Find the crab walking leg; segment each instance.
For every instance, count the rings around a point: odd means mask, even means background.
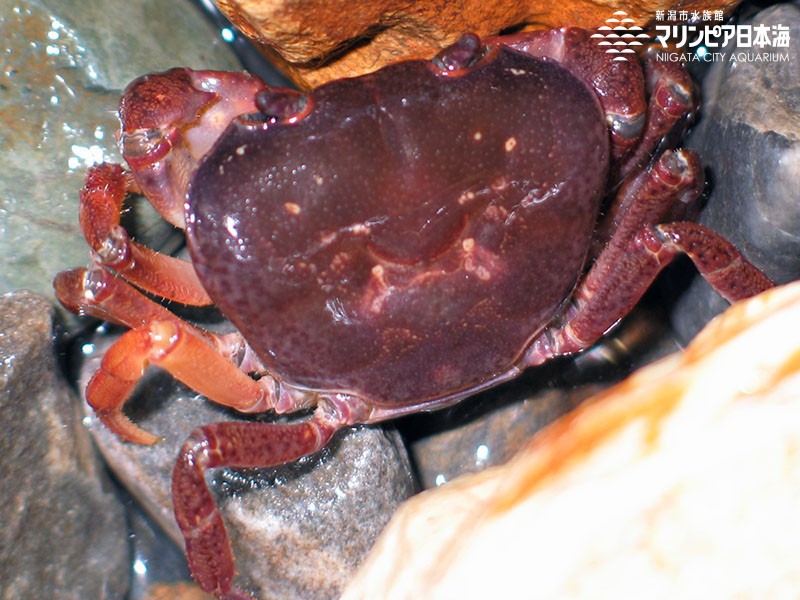
[[[102,267],[90,269],[81,268],[60,272],[54,280],[54,287],[59,301],[72,312],[97,318],[134,328],[140,327],[157,320],[173,320],[177,317],[162,305],[150,299],[123,279],[118,278]],[[231,362],[239,362],[243,351],[247,359],[247,370],[261,370],[262,366],[252,355],[241,335],[237,332],[219,335],[185,323],[197,335],[204,338]]]
[[[658,148],[660,144],[666,143],[667,147],[672,147],[681,138],[687,127],[694,118],[699,102],[692,79],[681,63],[660,62],[648,53],[645,63],[648,95],[649,99],[646,115],[646,122],[642,137],[632,153],[621,163],[617,177],[623,179],[637,168],[643,166]]]
[[[681,149],[677,150],[666,150],[650,168],[626,180],[609,207],[606,214],[598,224],[590,254],[595,257],[608,252],[614,254],[623,251],[620,243],[628,240],[644,225],[680,220],[690,220],[695,216],[697,200],[701,195],[704,183],[703,171],[698,155],[690,150]]]
[[[327,421],[318,409],[314,419],[296,424],[283,424],[244,422],[224,422],[201,427],[195,430],[183,446],[173,473],[172,492],[176,520],[185,538],[187,559],[193,576],[203,590],[220,598],[251,598],[247,594],[232,588],[235,569],[230,543],[222,518],[205,480],[205,471],[214,467],[259,468],[281,465],[314,453],[324,447],[341,425]]]
[[[162,254],[132,241],[119,222],[125,196],[137,190],[132,176],[118,164],[104,163],[91,167],[87,172],[84,185],[80,193],[80,224],[85,237],[99,262],[142,289],[179,303],[191,305],[207,305],[213,303],[196,276],[192,263]]]
[[[745,259],[732,244],[711,230],[690,222],[668,222],[690,212],[702,186],[702,171],[697,156],[692,152],[681,150],[665,152],[649,170],[627,182],[616,201],[622,208],[611,218],[613,234],[574,293],[571,305],[558,323],[533,341],[522,362],[526,365],[537,365],[553,357],[577,352],[588,348],[597,341],[636,304],[660,271],[679,254],[687,254],[702,276],[727,300],[733,302],[756,294],[774,285],[765,275]]]
[[[192,326],[174,318],[170,320],[156,321],[126,332],[107,350],[97,371],[87,385],[86,398],[101,421],[122,439],[141,444],[151,444],[157,441],[156,437],[135,425],[123,414],[122,407],[150,364],[162,367],[184,384],[213,401],[243,412],[259,412],[271,408],[274,395],[274,381],[268,376],[255,381],[227,359],[215,348],[199,336]]]
[[[744,258],[732,244],[711,230],[693,222],[677,222],[653,226],[645,226],[634,237],[613,265],[601,256],[587,280],[576,293],[575,300],[562,325],[536,339],[526,354],[525,364],[538,365],[555,356],[574,353],[591,347],[636,304],[661,270],[680,254],[685,254],[690,258],[702,276],[730,303],[753,296],[773,286],[773,282]]]
[[[59,300],[66,308],[78,314],[90,316],[134,328],[155,320],[176,318],[169,310],[147,297],[124,280],[117,277],[102,267],[96,267],[91,269],[79,268],[60,272],[54,280],[54,289]]]

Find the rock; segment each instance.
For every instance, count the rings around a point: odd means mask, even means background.
[[[504,387],[499,390],[481,395],[495,407],[485,414],[421,438],[412,445],[412,455],[422,487],[427,488],[440,486],[465,473],[473,473],[505,462],[525,445],[532,435],[552,421],[577,406],[588,394],[588,390],[569,391],[562,389],[546,389],[537,393],[534,389],[522,393],[517,386]],[[496,395],[515,395],[521,392],[525,397],[521,400],[515,398],[508,403]],[[437,415],[424,416],[436,422]],[[479,402],[479,398],[464,401],[468,403]]]
[[[0,141],[4,150],[0,156],[0,293],[25,287],[52,298],[52,278],[59,270],[87,263],[88,250],[77,223],[77,197],[87,165],[102,160],[119,161],[114,135],[119,125],[115,117],[120,91],[131,79],[148,72],[185,64],[197,68],[237,68],[237,60],[190,1],[164,2],[93,0],[0,0],[0,35],[4,39],[5,52],[0,80]],[[143,206],[128,218],[147,241],[164,236],[167,227],[154,228],[153,211],[146,211]]]
[[[204,598],[210,600],[191,579],[183,548],[176,545],[173,541],[163,534],[162,530],[141,509],[136,502],[130,501],[128,505],[128,516],[133,555],[131,579],[131,587],[128,600],[146,600],[159,597],[177,600],[186,600],[190,598]]]
[[[360,427],[343,433],[318,455],[278,469],[244,471],[220,470],[213,476],[212,487],[229,529],[243,587],[273,598],[336,598],[399,504],[416,490],[406,452],[396,433],[376,427]],[[90,415],[86,419],[110,467],[177,543],[183,544],[173,518],[170,491],[172,471],[179,448],[195,426],[243,417],[213,404],[183,387],[164,372],[154,370],[141,382],[126,409],[136,423],[164,439],[150,448],[121,442]],[[97,369],[100,350],[83,366],[84,380]]]
[[[0,597],[6,600],[29,598],[117,599],[125,597],[129,582],[130,559],[124,510],[95,455],[77,407],[77,400],[60,373],[55,357],[52,328],[53,309],[45,298],[27,293],[12,293],[0,298],[0,417],[4,427],[0,448],[4,466],[0,473],[0,521]]]
[[[800,56],[800,9],[795,4],[781,4],[764,10],[749,20],[749,24],[771,27],[780,24],[790,27],[789,48],[765,50],[790,56],[786,62],[718,61],[714,63],[703,84],[704,106],[700,123],[689,139],[688,145],[697,149],[711,176],[713,189],[699,220],[728,238],[753,262],[779,284],[800,278],[800,204],[797,200],[797,191],[800,187]],[[689,339],[711,318],[726,308],[727,304],[700,277],[696,277],[672,314],[676,329],[684,339]],[[730,54],[738,49],[730,47],[724,50]],[[738,50],[753,52],[756,48],[742,48]]]
[[[402,506],[343,596],[343,600],[526,598],[794,598],[800,585],[800,452],[800,337],[786,333],[800,331],[800,281],[734,305],[720,319],[708,325],[686,349],[649,366],[582,405],[541,432],[509,464],[461,478],[445,486],[423,492]],[[753,348],[763,349],[753,361]]]
[[[678,346],[665,321],[664,311],[653,308],[652,299],[632,311],[616,329],[593,348],[579,356],[549,363],[527,371],[516,380],[463,401],[458,406],[431,414],[418,415],[405,420],[401,430],[406,437],[420,482],[424,488],[437,487],[467,473],[474,473],[506,462],[522,448],[540,430],[556,419],[574,409],[587,398],[629,374],[633,370],[677,350]]]
[[[299,86],[314,87],[329,80],[371,72],[389,63],[408,58],[430,58],[441,48],[453,42],[460,34],[471,31],[483,36],[495,35],[504,30],[533,25],[542,28],[569,25],[585,27],[600,27],[620,8],[618,4],[607,0],[576,0],[566,3],[553,0],[509,0],[502,2],[486,2],[482,0],[461,0],[449,2],[427,1],[410,3],[405,0],[379,0],[359,3],[357,9],[343,11],[339,4],[323,0],[214,0],[217,5],[235,25],[251,38],[260,42],[269,56],[277,60]],[[625,5],[624,10],[642,26],[653,19],[656,11],[674,7],[674,3],[660,0],[650,0],[643,3]],[[689,1],[680,6],[686,10],[723,10],[728,13],[739,3],[735,0]]]

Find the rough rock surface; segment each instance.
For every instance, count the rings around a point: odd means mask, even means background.
[[[295,598],[336,598],[400,503],[416,491],[405,448],[396,433],[373,426],[344,431],[320,454],[277,469],[238,471],[219,469],[209,479],[229,529],[241,579],[239,585],[266,597]],[[195,426],[243,417],[211,403],[183,387],[164,372],[155,370],[147,374],[127,405],[130,416],[139,425],[164,439],[150,448],[121,442],[90,414],[86,420],[108,463],[128,488],[178,544],[183,544],[172,514],[171,475],[179,448]],[[100,351],[87,360],[83,370],[84,380],[97,369]]]
[[[52,277],[60,270],[86,263],[88,252],[77,223],[77,199],[86,167],[94,161],[119,159],[114,134],[118,127],[116,112],[120,92],[130,80],[147,72],[183,65],[199,68],[237,68],[236,58],[189,0],[170,2],[95,0],[0,0],[0,36],[4,41],[3,69],[0,73],[0,142],[3,148],[0,161],[0,293],[25,288],[52,297]],[[150,212],[143,207],[128,218],[147,239],[157,238]]]
[[[291,77],[301,86],[314,87],[328,80],[371,72],[391,62],[406,58],[429,58],[464,32],[472,31],[482,36],[495,35],[506,29],[521,27],[547,28],[568,25],[587,27],[599,27],[618,10],[623,9],[642,26],[653,19],[657,9],[671,8],[675,4],[661,0],[626,2],[623,6],[607,0],[575,0],[566,3],[554,0],[506,0],[502,2],[487,2],[483,0],[430,0],[418,2],[403,0],[372,0],[348,3],[345,11],[340,3],[323,0],[214,0],[217,5],[246,35],[261,42],[269,54],[277,58]],[[729,13],[739,2],[729,0],[690,0],[679,7],[686,10],[724,10]]]
[[[53,344],[52,309],[46,298],[23,292],[0,296],[0,417],[4,430],[0,440],[3,467],[0,472],[0,522],[0,597],[6,600],[25,598],[104,599],[114,600],[124,597],[129,584],[130,561],[126,522],[122,504],[112,490],[92,447],[73,393],[59,373]]]
[[[794,4],[782,4],[764,10],[750,19],[748,24],[773,26],[780,24],[791,27],[789,48],[765,50],[790,56],[790,60],[783,62],[757,62],[752,60],[716,61],[704,82],[703,90],[704,104],[701,122],[688,141],[688,145],[698,150],[713,182],[713,190],[698,221],[713,228],[739,247],[745,255],[779,284],[800,278],[800,205],[797,194],[800,184],[800,41],[800,8]],[[701,277],[696,277],[690,288],[680,301],[673,316],[676,328],[684,339],[689,339],[711,318],[728,306]],[[761,49],[728,47],[724,50],[730,57],[733,52],[754,53]]]

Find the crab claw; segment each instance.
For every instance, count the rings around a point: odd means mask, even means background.
[[[213,93],[193,89],[190,73],[183,69],[173,69],[167,72],[147,75],[133,81],[126,89],[120,102],[119,117],[121,122],[120,145],[123,156],[133,170],[142,168],[164,159],[179,139],[180,129],[195,120],[205,105],[214,101]]]
[[[255,111],[255,95],[266,86],[261,80],[245,72],[192,71],[185,68],[176,68],[165,72],[146,75],[134,81],[126,88],[120,103],[119,116],[122,126],[120,139],[123,155],[132,169],[155,163],[163,158],[180,140],[181,131],[186,130],[191,153],[197,158],[201,158],[231,121],[240,115]]]
[[[255,97],[266,85],[260,79],[245,72],[194,71],[184,68],[178,68],[163,72],[147,75],[136,80],[127,87],[120,102],[119,114],[121,125],[119,140],[121,151],[132,171],[137,184],[162,216],[175,226],[184,227],[184,204],[188,183],[198,164],[231,122],[240,115],[256,112]]]

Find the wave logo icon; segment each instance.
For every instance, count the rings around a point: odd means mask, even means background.
[[[634,19],[630,18],[625,11],[616,11],[612,17],[606,20],[606,25],[599,27],[598,32],[590,36],[599,40],[598,45],[605,48],[605,53],[615,55],[613,60],[618,61],[627,60],[628,56],[636,53],[636,48],[648,43],[649,35],[644,32],[643,28],[636,25]]]

